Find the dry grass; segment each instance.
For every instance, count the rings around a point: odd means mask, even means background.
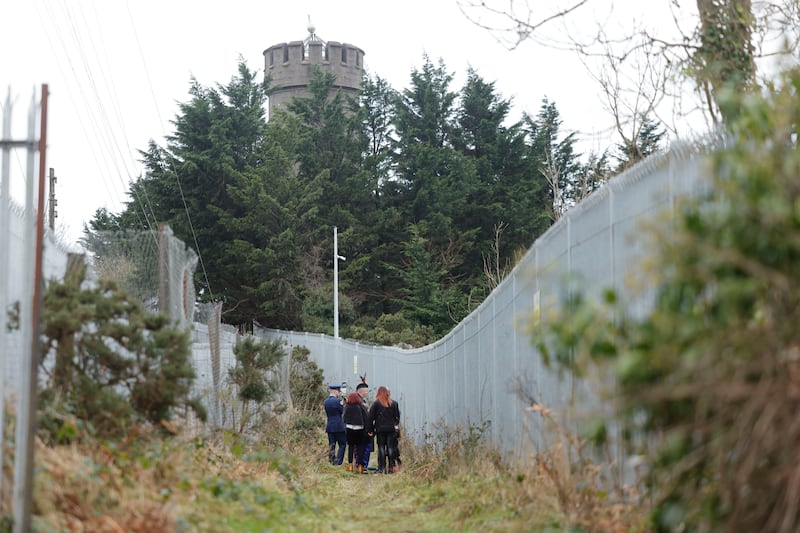
[[[138,432],[125,442],[114,446],[95,443],[54,447],[36,442],[37,471],[34,500],[35,526],[38,531],[98,532],[265,531],[317,531],[367,528],[386,531],[560,531],[571,528],[576,531],[601,532],[643,531],[645,509],[613,502],[608,497],[586,488],[593,483],[581,478],[581,472],[566,465],[558,450],[512,467],[474,433],[450,432],[447,437],[418,446],[402,439],[403,465],[401,472],[393,475],[357,475],[327,464],[327,442],[321,426],[305,433],[288,423],[274,420],[263,434],[243,436],[225,432],[201,439],[182,434],[166,439],[151,432]],[[3,512],[8,516],[10,501],[5,501]]]

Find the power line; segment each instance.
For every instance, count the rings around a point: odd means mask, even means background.
[[[175,177],[177,183],[184,209],[197,252],[199,263],[201,267],[205,281],[213,301],[213,294],[204,263],[203,258],[185,198],[179,174],[175,166],[172,158],[168,156],[167,161],[171,168]],[[162,128],[162,132],[166,138],[166,133],[155,93],[142,49],[135,23],[130,10],[129,2],[126,2],[126,8],[142,63],[153,100],[156,107],[157,114]]]
[[[97,126],[102,126],[110,140],[106,145],[110,152],[115,150],[124,166],[124,174],[128,175],[129,183],[133,181],[133,173],[129,171],[124,162],[124,156],[112,125],[109,119],[94,76],[93,70],[85,52],[85,47],[82,42],[80,34],[77,30],[72,14],[65,4],[65,10],[77,46],[94,96],[97,104],[97,108],[101,120],[95,120]],[[141,207],[144,216],[146,225],[150,230],[154,231],[153,225],[155,218],[152,208],[146,197],[144,202],[139,197],[135,198]],[[114,158],[115,166],[117,170],[116,176],[120,179],[123,173],[116,164],[118,160]],[[86,33],[90,39],[92,32],[87,27]],[[148,207],[152,217],[153,223],[148,215]],[[112,95],[109,94],[111,102],[115,101]],[[138,191],[132,190],[135,196]]]
[[[122,172],[115,162],[109,162],[109,156],[111,152],[108,141],[100,135],[101,128],[84,91],[78,91],[83,104],[81,107],[75,100],[75,96],[67,84],[66,91],[74,109],[85,109],[87,114],[77,113],[78,121],[87,139],[93,139],[97,146],[101,147],[105,146],[106,149],[90,150],[91,156],[95,161],[98,169],[104,169],[106,176],[113,175],[120,176]],[[80,85],[81,78],[78,74],[76,67],[69,52],[70,48],[65,40],[55,14],[51,8],[51,4],[45,2],[45,8],[51,24],[51,28],[45,27],[44,20],[40,13],[39,19],[51,50],[57,56],[59,50],[65,51],[66,62],[74,80]],[[110,198],[122,205],[114,189],[110,188],[106,177],[102,181]],[[59,69],[65,80],[70,78],[64,71],[61,61],[57,61]],[[53,33],[60,43],[60,47],[55,47],[51,37]],[[89,128],[83,118],[88,119],[95,127]],[[80,40],[76,39],[80,48]],[[34,4],[38,12],[39,8]],[[147,225],[151,227],[148,220]]]

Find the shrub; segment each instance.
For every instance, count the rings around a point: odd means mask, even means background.
[[[323,386],[323,372],[314,362],[309,360],[310,350],[304,346],[295,346],[292,350],[290,372],[290,386],[292,402],[295,409],[300,415],[322,419],[320,408],[327,394]]]
[[[607,359],[614,364],[619,385],[620,416],[639,422],[624,433],[632,444],[638,429],[642,441],[656,444],[651,453],[655,500],[653,527],[657,530],[767,531],[788,532],[800,529],[800,508],[797,504],[797,480],[800,476],[800,425],[796,424],[800,401],[800,283],[800,160],[797,132],[800,117],[800,71],[794,69],[765,97],[748,96],[739,102],[743,115],[730,129],[726,144],[713,154],[714,185],[706,196],[680,204],[671,221],[656,228],[658,283],[654,308],[643,320],[627,317],[612,292],[601,306],[576,297],[560,318],[536,335],[540,349],[559,364],[581,372],[590,363]]]
[[[233,348],[236,363],[234,367],[228,370],[228,381],[238,388],[238,397],[242,404],[239,428],[240,433],[254,417],[262,413],[265,405],[273,399],[278,388],[278,380],[271,373],[285,355],[282,346],[281,339],[265,340],[257,340],[253,337],[248,335],[238,339]]]
[[[113,437],[123,436],[131,425],[142,422],[157,424],[170,419],[178,408],[192,407],[201,419],[205,419],[206,413],[199,401],[189,397],[194,375],[190,360],[189,332],[172,324],[168,315],[148,313],[142,304],[112,281],[100,280],[94,288],[83,288],[85,266],[70,273],[63,282],[51,282],[45,291],[43,317],[43,354],[41,365],[44,374],[50,376],[41,389],[42,406],[62,405],[70,415],[88,423],[90,428],[99,435]],[[55,438],[63,439],[63,433]]]

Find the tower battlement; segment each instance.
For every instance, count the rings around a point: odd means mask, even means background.
[[[295,97],[310,97],[307,88],[312,77],[312,67],[317,66],[322,72],[332,72],[335,76],[334,88],[354,96],[360,92],[363,72],[363,63],[364,51],[351,44],[332,41],[325,42],[315,35],[313,26],[309,25],[309,37],[304,41],[298,41],[276,44],[266,49],[263,53],[265,60],[265,74],[271,77],[271,93],[269,97],[270,117],[275,109],[284,107]]]

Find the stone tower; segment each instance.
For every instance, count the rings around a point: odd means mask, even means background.
[[[312,66],[316,65],[324,72],[332,72],[335,76],[334,88],[355,96],[360,92],[363,70],[363,50],[351,44],[323,40],[316,35],[314,27],[309,18],[308,37],[303,41],[295,41],[273,45],[263,52],[265,59],[265,74],[271,76],[271,88],[272,92],[269,96],[269,115],[273,115],[274,110],[286,106],[294,96],[303,97],[311,96],[307,89],[312,76]]]

